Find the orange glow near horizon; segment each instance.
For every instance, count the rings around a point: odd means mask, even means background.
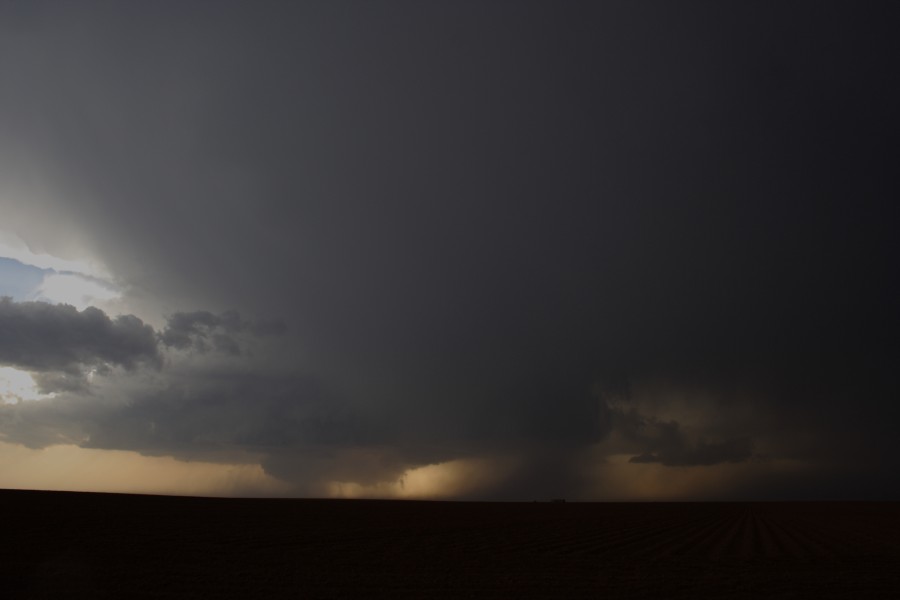
[[[258,464],[224,464],[196,461],[181,461],[171,457],[150,457],[127,451],[88,449],[70,445],[60,445],[38,450],[8,443],[0,442],[0,487],[11,489],[132,493],[202,496],[284,496],[290,489],[288,485],[268,476]]]
[[[179,460],[172,457],[145,456],[131,451],[87,449],[71,445],[59,445],[37,450],[0,441],[0,488],[19,489],[232,497],[302,497],[445,500],[472,498],[502,488],[504,481],[518,473],[523,464],[514,458],[476,458],[455,460],[407,469],[398,480],[367,484],[350,481],[331,481],[316,487],[301,487],[272,477],[257,463],[221,463]],[[611,455],[590,463],[583,474],[585,485],[579,496],[568,499],[588,501],[683,501],[716,499],[728,496],[732,491],[772,476],[792,476],[814,468],[805,462],[784,460],[686,467],[668,467],[658,464],[636,464],[627,462],[631,455]],[[558,495],[555,490],[547,490],[546,498]]]
[[[398,480],[370,485],[363,485],[353,482],[331,482],[327,485],[326,493],[329,497],[338,498],[450,499],[474,493],[493,484],[497,479],[509,472],[512,466],[510,461],[482,459],[460,459],[408,469]]]

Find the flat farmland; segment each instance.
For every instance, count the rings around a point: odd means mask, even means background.
[[[0,549],[0,598],[14,598],[612,598],[900,598],[900,503],[509,503],[190,498],[51,492],[0,491],[4,535]]]

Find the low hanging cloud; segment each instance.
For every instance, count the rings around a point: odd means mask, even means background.
[[[0,363],[34,372],[58,372],[74,374],[91,367],[116,366],[131,369],[140,364],[159,365],[160,359],[155,330],[133,314],[111,318],[99,309],[92,307],[79,311],[73,306],[61,304],[54,305],[42,302],[15,302],[8,296],[0,299]]]

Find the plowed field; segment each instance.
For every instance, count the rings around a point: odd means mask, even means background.
[[[3,534],[0,546],[0,598],[358,598],[379,597],[402,598],[900,598],[900,503],[485,503],[212,499],[43,492],[1,491]]]

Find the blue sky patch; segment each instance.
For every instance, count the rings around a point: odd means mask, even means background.
[[[52,273],[53,269],[43,269],[33,266],[24,264],[12,258],[0,257],[0,296],[9,296],[18,301],[32,300],[44,278],[46,274]]]

